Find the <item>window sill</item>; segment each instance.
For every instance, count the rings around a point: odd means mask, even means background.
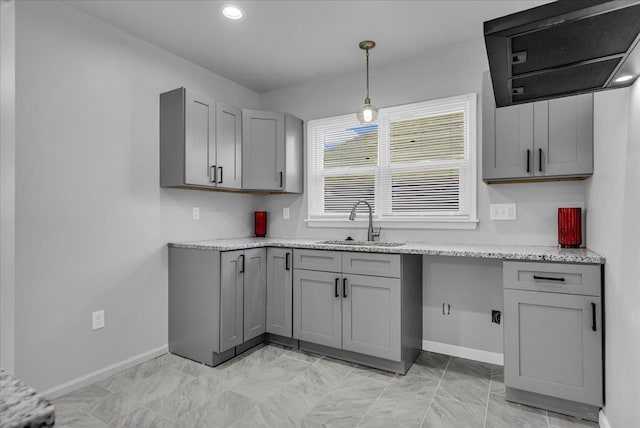
[[[376,220],[374,217],[373,224],[374,227],[381,227],[385,229],[446,229],[469,230],[477,230],[478,220],[430,220],[430,221],[411,219],[399,220]],[[353,221],[342,219],[306,219],[307,226],[315,228],[368,228],[368,220],[357,220]]]

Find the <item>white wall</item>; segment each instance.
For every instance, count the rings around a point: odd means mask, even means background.
[[[594,174],[588,183],[588,216],[587,226],[590,248],[606,257],[605,274],[605,364],[606,400],[605,413],[612,428],[638,426],[638,405],[640,397],[640,210],[640,83],[636,82],[631,88],[598,93],[595,98],[594,151],[595,167]]]
[[[17,66],[16,241],[16,374],[41,391],[167,344],[167,241],[245,236],[252,231],[253,196],[186,190],[169,190],[159,188],[158,93],[183,85],[230,104],[258,109],[260,95],[114,28],[59,2],[18,2],[16,14]],[[91,330],[91,312],[101,309],[106,310],[106,328],[96,331]],[[191,220],[191,207],[200,206],[200,221]]]
[[[478,132],[477,136],[478,170],[477,204],[479,223],[477,230],[382,230],[381,239],[434,242],[540,245],[557,245],[557,207],[572,206],[585,207],[585,181],[487,185],[481,181],[481,116],[482,73],[488,69],[484,42],[480,40],[417,55],[415,60],[379,69],[375,68],[375,50],[371,54],[371,99],[378,107],[384,107],[475,92],[478,93]],[[501,327],[490,323],[490,308],[502,308],[502,295],[498,291],[502,280],[489,260],[485,266],[478,266],[469,259],[450,259],[445,265],[438,264],[437,274],[430,273],[431,260],[426,256],[424,280],[424,340],[502,353]],[[364,70],[359,72],[278,90],[262,95],[262,108],[289,112],[307,120],[355,112],[364,97]],[[273,236],[304,236],[330,239],[351,236],[357,239],[366,239],[366,229],[309,228],[304,221],[307,214],[307,196],[284,195],[261,197],[261,208],[270,212],[269,234]],[[518,220],[498,222],[489,220],[489,203],[516,203]],[[439,308],[443,301],[456,301],[450,317],[443,317]],[[283,207],[290,207],[291,220],[283,220],[282,211]],[[454,285],[448,280],[445,271],[456,272]],[[485,270],[490,273],[486,275],[476,274]],[[466,333],[455,336],[454,330]],[[483,295],[483,299],[474,299],[475,295]],[[376,50],[385,48],[381,44]]]
[[[14,338],[15,326],[15,1],[0,1],[0,365],[13,374],[15,362],[15,342]]]

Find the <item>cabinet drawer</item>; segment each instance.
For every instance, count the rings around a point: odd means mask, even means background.
[[[513,262],[504,261],[503,266],[503,284],[505,289],[515,289],[550,292],[555,293],[574,294],[600,296],[601,292],[601,265],[586,265],[558,263]]]
[[[342,272],[342,261],[341,252],[336,251],[316,250],[296,250],[294,252],[294,261],[293,265],[295,269],[301,269],[332,272]]]
[[[342,255],[342,268],[344,273],[389,277],[400,278],[400,255],[396,254],[363,253],[351,252],[344,252]]]

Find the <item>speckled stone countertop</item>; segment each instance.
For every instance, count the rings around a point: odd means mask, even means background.
[[[479,244],[436,244],[416,242],[409,242],[396,246],[356,245],[341,244],[336,241],[328,241],[320,239],[278,238],[273,237],[259,238],[248,238],[223,239],[169,243],[169,247],[223,251],[264,247],[281,247],[380,253],[433,255],[467,257],[487,258],[509,260],[561,262],[571,263],[604,264],[605,258],[585,248],[571,249],[552,246],[483,245]]]
[[[46,427],[53,426],[55,421],[54,406],[33,389],[20,380],[15,378],[3,369],[0,368],[0,428],[18,428]]]

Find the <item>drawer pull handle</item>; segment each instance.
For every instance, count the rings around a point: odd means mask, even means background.
[[[347,285],[346,286],[347,278],[343,278],[343,297],[346,298],[347,298],[347,293],[346,289]]]
[[[335,278],[334,291],[335,297],[337,298],[341,297],[340,296],[338,292],[338,286],[339,278]]]
[[[596,332],[596,303],[591,302],[592,314],[592,331]]]
[[[543,276],[533,275],[534,280],[544,280],[553,281],[564,282],[566,278],[562,277],[559,278],[555,277],[549,277]]]

